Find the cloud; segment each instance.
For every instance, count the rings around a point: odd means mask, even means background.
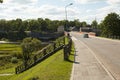
[[[106,6],[99,9],[97,9],[96,14],[97,20],[98,18],[100,23],[101,20],[104,20],[105,16],[108,16],[106,15],[112,12],[116,12],[114,13],[120,14],[120,7],[115,6],[111,5],[108,6]]]
[[[46,4],[40,4],[39,0],[4,0],[4,3],[0,5],[0,18],[3,19],[3,18],[6,19],[14,19],[18,18],[27,19],[32,19],[30,18],[35,19],[40,17],[43,18],[48,18],[54,20],[61,20],[65,19],[65,7],[60,5],[59,6],[59,2],[57,5],[51,5],[49,4],[50,2]],[[115,12],[120,14],[120,7],[118,7],[120,3],[119,3],[120,1],[118,0],[73,0],[77,3],[79,3],[78,6],[74,5],[70,7],[67,7],[67,14],[68,20],[80,19],[80,21],[88,21],[86,22],[91,23],[91,21],[92,21],[96,18],[99,20],[97,21],[103,20],[106,15],[111,12]],[[106,4],[101,6],[98,10],[98,8],[94,8],[94,10],[89,4],[93,3],[98,3],[97,6],[98,5],[100,1],[100,5],[102,1],[104,3]],[[83,8],[79,7],[79,4],[85,4],[83,5],[88,6]],[[63,1],[68,1],[66,0],[60,0]],[[89,8],[86,7],[90,6]],[[93,4],[95,5],[97,4]]]
[[[62,7],[59,7],[51,5],[44,5],[39,8],[39,12],[42,12],[47,15],[59,15],[63,14],[64,11]]]
[[[74,0],[76,4],[77,3],[82,4],[94,3],[101,2],[105,2],[111,5],[116,5],[120,6],[120,0]]]
[[[23,5],[28,4],[33,4],[37,2],[39,0],[4,0],[4,3],[9,4],[19,4]]]
[[[101,1],[105,1],[103,0],[74,0],[76,4],[77,3],[84,4],[92,3],[96,3]]]
[[[112,5],[104,7],[103,7],[97,10],[98,13],[106,13],[107,14],[113,12],[120,13],[120,7],[114,6],[110,6]]]
[[[40,14],[41,12],[41,15],[45,16],[52,19],[59,19],[57,20],[61,19],[65,19],[65,7],[61,7],[50,5],[45,5],[41,6],[38,10]],[[78,8],[67,8],[67,12],[68,16],[67,14],[68,18],[68,19],[72,19],[73,17],[74,16],[78,14],[79,14],[79,10],[76,9]]]
[[[120,6],[120,0],[107,0],[107,3],[111,5],[115,5]]]

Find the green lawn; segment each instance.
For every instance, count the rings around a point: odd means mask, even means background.
[[[38,80],[69,80],[70,78],[70,76],[73,62],[72,64],[72,62],[64,61],[63,58],[63,50],[61,50],[59,51],[42,62],[26,71],[20,74],[15,74],[11,76],[0,76],[0,80],[36,80],[34,79],[32,78],[38,78]],[[71,54],[69,59],[73,61],[74,59],[74,55],[72,55]],[[74,50],[72,50],[72,54],[74,53]]]
[[[16,44],[0,44],[0,55],[11,55],[13,53],[21,53],[22,49],[21,49],[20,45]]]
[[[22,49],[21,48],[19,44],[0,44],[0,59],[1,57],[0,62],[0,74],[9,73],[14,73],[14,71],[15,73],[14,68],[21,63],[21,60],[18,60],[20,61],[16,64],[11,63],[11,60],[6,57],[9,56],[7,57],[11,56],[16,55],[20,57]],[[1,79],[0,78],[0,80],[1,80]]]
[[[21,60],[17,61],[19,62],[15,64],[14,63],[2,60],[0,60],[0,74],[13,73],[15,73],[15,67],[21,64],[23,62]]]

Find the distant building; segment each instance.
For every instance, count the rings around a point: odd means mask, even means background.
[[[79,31],[79,29],[78,28],[74,26],[75,27],[70,27],[70,30],[73,31]]]
[[[91,32],[92,30],[92,28],[88,27],[80,27],[80,32]]]
[[[64,26],[60,26],[57,28],[57,32],[64,32]]]

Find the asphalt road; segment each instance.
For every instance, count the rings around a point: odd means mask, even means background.
[[[97,57],[106,68],[112,75],[116,80],[120,80],[120,41],[116,40],[105,39],[101,38],[92,37],[88,38],[83,38],[83,34],[82,34],[75,32],[70,32],[70,35],[81,41],[86,45],[94,52]]]

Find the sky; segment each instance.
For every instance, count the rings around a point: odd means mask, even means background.
[[[65,8],[66,6],[67,14],[67,18],[68,20],[72,20],[79,19],[80,22],[85,21],[90,24],[93,20],[97,20],[100,24],[100,22],[105,19],[103,18],[108,14],[112,12],[115,12],[120,15],[120,0],[2,0],[5,1],[1,4],[0,5],[0,19],[4,19],[9,20],[13,19],[20,18],[24,20],[28,19],[32,19],[43,18],[43,19],[48,18],[52,20],[65,20]],[[71,3],[73,3],[73,5],[67,6]]]

